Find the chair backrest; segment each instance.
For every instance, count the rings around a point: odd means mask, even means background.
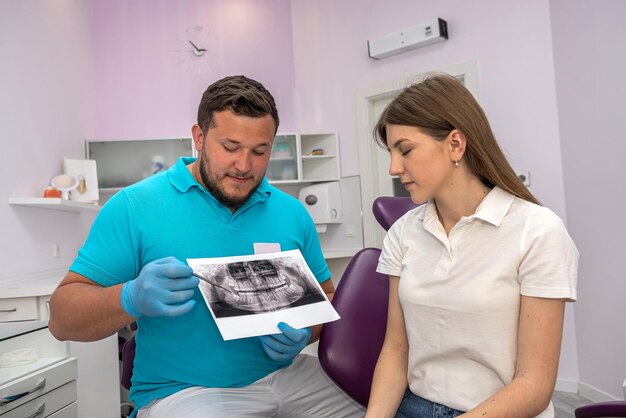
[[[331,379],[351,397],[363,406],[367,406],[374,369],[384,340],[386,328],[388,297],[388,277],[375,271],[381,250],[374,248],[365,248],[357,253],[348,265],[338,285],[332,302],[341,319],[324,325],[319,341],[318,355],[322,368]]]
[[[319,341],[318,354],[321,366],[328,376],[353,399],[365,407],[368,403],[374,370],[384,339],[386,328],[389,289],[388,276],[375,272],[381,250],[376,248],[365,248],[357,253],[351,260],[338,284],[332,303],[342,319],[324,325]],[[374,201],[373,209],[376,219],[386,230],[400,217],[409,210],[417,206],[408,198],[392,197],[380,197]]]
[[[121,351],[122,365],[121,375],[120,377],[121,385],[128,390],[130,390],[131,384],[131,379],[133,370],[136,345],[135,338],[133,335],[123,346]]]
[[[408,197],[400,197],[380,196],[373,203],[372,210],[377,222],[386,230],[388,230],[394,222],[410,210],[418,206]]]
[[[575,409],[575,418],[597,418],[622,417],[626,417],[626,401],[610,401],[606,402],[601,402],[582,406]]]

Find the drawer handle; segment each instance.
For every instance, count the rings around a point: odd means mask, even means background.
[[[43,378],[38,383],[36,387],[30,390],[14,395],[12,395],[0,398],[0,406],[3,406],[14,401],[30,394],[36,391],[44,388],[46,384],[46,380],[47,379]]]
[[[38,416],[43,414],[45,410],[45,403],[42,403],[35,412],[27,417],[28,418],[34,418]]]
[[[4,313],[15,312],[17,311],[17,307],[11,307],[13,308],[0,309],[0,313]]]

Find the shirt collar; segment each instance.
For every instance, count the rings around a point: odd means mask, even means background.
[[[496,186],[484,197],[484,198],[479,205],[475,213],[472,217],[481,219],[497,227],[500,225],[503,219],[508,212],[511,206],[515,196],[512,194]]]
[[[468,217],[479,219],[498,227],[509,210],[515,197],[514,195],[496,186],[482,199],[474,214]],[[438,219],[436,207],[433,200],[429,200],[425,206],[426,206],[420,217],[423,222],[425,218],[431,218]]]
[[[169,179],[172,185],[178,190],[184,193],[194,186],[208,193],[194,178],[186,167],[198,159],[194,157],[180,157],[174,166],[171,167],[168,171]],[[272,187],[265,177],[264,177],[256,191],[248,200],[259,201],[267,199],[271,195]]]
[[[174,166],[171,167],[168,171],[169,180],[174,187],[181,192],[187,192],[191,187],[195,186],[200,187],[200,184],[196,181],[188,170],[187,165],[193,163],[197,159],[192,157],[180,157]]]

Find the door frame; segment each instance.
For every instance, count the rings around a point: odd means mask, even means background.
[[[363,225],[364,247],[380,247],[384,233],[374,218],[372,211],[372,204],[375,198],[379,196],[377,160],[375,154],[377,145],[372,136],[372,131],[376,123],[374,108],[374,103],[379,100],[393,97],[410,84],[419,78],[422,73],[433,71],[444,72],[462,79],[465,85],[478,101],[478,93],[477,60],[472,60],[462,63],[426,71],[361,89],[356,92],[357,128],[357,141],[359,161],[359,169],[361,180],[361,201]]]

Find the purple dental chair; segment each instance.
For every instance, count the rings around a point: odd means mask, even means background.
[[[357,253],[349,263],[337,287],[332,303],[342,319],[324,325],[319,341],[318,354],[321,366],[326,373],[340,388],[361,405],[367,406],[374,370],[383,342],[386,329],[389,283],[388,276],[375,272],[381,250],[376,248],[365,248]],[[386,230],[400,217],[417,206],[407,197],[378,197],[373,204],[373,213],[379,224]]]
[[[582,406],[575,409],[575,418],[599,418],[622,417],[626,417],[626,401],[606,401]]]
[[[125,389],[130,390],[131,384],[131,380],[134,363],[134,358],[135,354],[136,344],[134,336],[127,341],[123,344],[121,352],[122,365],[120,378],[121,384]]]

